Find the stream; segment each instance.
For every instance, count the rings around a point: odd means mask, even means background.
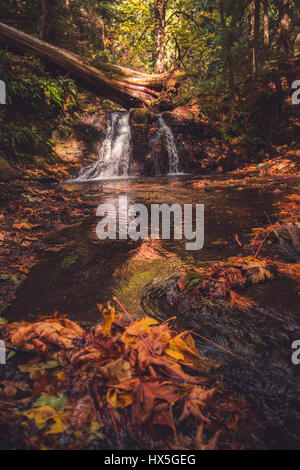
[[[76,181],[72,185],[72,191],[78,193],[83,202],[87,199],[95,201],[95,209],[99,203],[109,203],[117,207],[120,195],[126,195],[129,203],[143,203],[149,208],[152,203],[205,204],[205,241],[203,249],[198,251],[185,251],[185,240],[99,240],[96,235],[96,225],[99,219],[95,217],[95,211],[90,211],[84,221],[73,227],[48,236],[45,241],[45,247],[64,244],[65,248],[58,253],[50,252],[43,255],[43,262],[33,267],[27,279],[20,286],[15,300],[4,314],[8,320],[34,320],[39,315],[50,315],[55,310],[84,325],[92,324],[100,320],[97,303],[103,304],[116,295],[135,318],[147,314],[160,319],[167,319],[177,313],[171,306],[166,308],[166,289],[174,284],[174,278],[188,268],[202,266],[211,261],[227,260],[230,256],[245,256],[245,251],[235,242],[234,233],[242,240],[256,227],[266,224],[266,211],[270,217],[277,214],[276,203],[283,197],[282,193],[261,189],[225,188],[218,191],[196,191],[184,184],[189,176],[167,176],[154,178],[136,178],[101,181],[102,187],[99,191],[99,181],[85,183]],[[186,312],[177,319],[177,328],[191,328],[215,343],[225,347],[253,364],[252,366],[220,350],[216,346],[201,340],[197,343],[203,355],[208,355],[217,361],[216,372],[220,380],[236,393],[245,397],[256,416],[254,429],[246,430],[254,448],[292,448],[299,447],[300,404],[299,399],[299,369],[291,363],[292,342],[300,338],[298,284],[290,278],[281,278],[251,287],[246,294],[257,303],[250,311],[215,309],[208,311],[197,310]]]

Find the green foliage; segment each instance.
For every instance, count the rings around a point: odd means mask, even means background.
[[[42,80],[40,83],[41,87],[43,90],[48,104],[57,106],[59,108],[63,108],[64,104],[65,106],[71,108],[77,106],[77,102],[78,96],[76,88],[73,81],[68,78],[59,78],[55,80]]]
[[[24,126],[19,126],[15,127],[7,125],[8,126],[0,126],[0,149],[4,149],[7,151],[12,151],[16,155],[21,155],[25,153],[35,154],[40,152],[43,153],[49,153],[51,148],[50,142],[46,140],[40,135],[35,131],[28,127]]]
[[[103,109],[107,111],[111,111],[120,109],[120,106],[112,101],[108,99],[104,99],[102,103]]]
[[[36,408],[45,406],[49,406],[53,408],[58,411],[60,411],[64,409],[66,405],[67,401],[67,399],[62,393],[57,396],[52,396],[44,393],[40,395],[40,397],[33,403],[33,408]]]
[[[49,78],[46,73],[40,61],[31,57],[18,60],[10,53],[5,51],[0,54],[0,80],[4,80],[7,84],[7,100],[9,105],[24,106],[28,107],[40,112],[41,108],[50,107],[58,110],[63,108],[71,110],[77,106],[78,102],[78,92],[73,80],[67,77]]]
[[[249,0],[184,0],[100,0],[56,0],[46,1],[47,9],[44,20],[44,30],[40,32],[40,27],[43,16],[42,0],[0,0],[0,19],[34,35],[41,34],[43,39],[89,58],[91,64],[96,65],[110,62],[150,72],[154,70],[157,53],[157,18],[155,6],[164,10],[162,30],[165,54],[164,60],[166,69],[181,69],[194,76],[195,93],[209,83],[212,89],[222,80],[227,79],[229,65],[226,50],[221,18],[221,3],[223,8],[233,71],[236,79],[243,79],[252,72],[252,54],[253,40],[251,36],[253,15],[253,2]],[[283,57],[280,47],[279,29],[283,0],[269,0],[269,40],[268,63],[266,65],[263,34],[263,1],[261,1],[260,47],[259,57],[260,69],[276,66]],[[296,0],[289,0],[289,29],[290,53],[292,53],[292,44],[299,31],[299,14]],[[66,84],[54,83],[51,79],[50,83],[44,83],[46,96],[56,107],[61,107],[65,97],[60,88],[65,89]],[[12,94],[18,97],[24,93],[26,98],[26,84],[12,85]],[[190,99],[189,94],[184,92],[182,97],[183,101]]]

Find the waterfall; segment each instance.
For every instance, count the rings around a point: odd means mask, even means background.
[[[169,164],[169,174],[176,174],[180,172],[179,165],[179,157],[176,145],[174,136],[171,129],[167,125],[164,120],[162,114],[158,114],[159,130],[158,128],[157,138],[163,135],[166,140],[166,145],[168,154]]]
[[[91,180],[101,178],[108,178],[118,176],[123,177],[128,175],[129,164],[131,152],[131,133],[129,120],[130,116],[130,112],[122,112],[118,111],[110,113],[108,122],[106,136],[99,152],[99,159],[94,163],[80,170],[77,180]]]

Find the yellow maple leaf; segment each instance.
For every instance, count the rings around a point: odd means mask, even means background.
[[[147,336],[153,325],[157,325],[158,321],[152,318],[148,317],[144,317],[143,319],[139,320],[136,321],[129,326],[122,335],[121,337],[121,341],[127,346],[134,344],[137,340],[138,337],[140,340],[140,335]]]
[[[49,406],[44,406],[28,410],[21,413],[31,420],[34,420],[37,427],[41,430],[45,428],[49,424],[48,422],[51,418],[54,422],[46,433],[46,435],[51,434],[55,434],[64,432],[67,428],[67,425],[63,422],[63,418],[65,415],[65,411],[58,411],[53,408]]]
[[[109,405],[113,408],[124,408],[132,404],[133,402],[133,397],[131,392],[115,390],[113,389],[109,389],[106,396],[107,401]]]
[[[182,334],[176,336],[170,340],[168,346],[165,351],[167,355],[178,361],[182,361],[187,362],[191,357],[199,357],[197,350],[196,350],[193,338],[189,334],[183,341]]]
[[[111,328],[112,324],[115,320],[115,307],[108,303],[107,309],[106,307],[105,309],[102,305],[98,304],[98,308],[102,315],[104,319],[104,322],[102,326],[104,334],[107,336],[111,336]]]

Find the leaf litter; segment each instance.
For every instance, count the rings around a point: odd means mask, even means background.
[[[7,345],[29,354],[17,353],[8,363],[5,374],[0,383],[0,437],[8,448],[43,449],[135,448],[156,449],[208,449],[245,448],[245,443],[237,439],[239,427],[250,419],[250,411],[244,399],[232,396],[218,380],[215,374],[216,362],[201,356],[197,349],[191,332],[187,331],[179,333],[170,325],[170,321],[162,323],[148,317],[130,321],[117,311],[115,305],[109,303],[105,306],[98,305],[104,323],[85,328],[67,319],[56,316],[31,323],[21,322],[1,325],[0,335]]]

